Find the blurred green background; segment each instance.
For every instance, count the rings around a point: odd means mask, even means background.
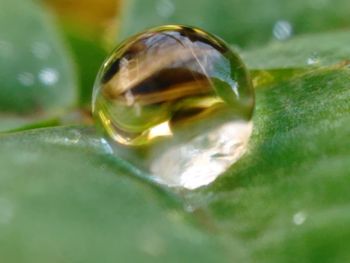
[[[350,193],[348,189],[350,182],[350,2],[346,0],[191,0],[0,0],[0,262],[271,262],[350,262]],[[91,93],[96,73],[109,52],[124,38],[148,27],[176,23],[198,26],[223,38],[238,52],[251,71],[256,90],[256,109],[254,119],[254,131],[247,154],[213,184],[192,192],[176,191],[152,184],[143,172],[121,160],[112,145],[95,131],[90,112]]]

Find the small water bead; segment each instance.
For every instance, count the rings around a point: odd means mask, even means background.
[[[46,68],[42,70],[39,73],[38,77],[41,82],[45,85],[47,86],[51,86],[57,83],[59,79],[59,74],[57,70],[52,68]]]
[[[22,72],[18,74],[17,78],[21,85],[22,84],[24,86],[28,86],[28,87],[33,85],[35,82],[35,78],[33,74],[28,72]]]
[[[293,223],[296,225],[302,225],[305,221],[307,218],[307,216],[305,212],[301,211],[293,215]]]
[[[314,52],[307,58],[307,64],[310,65],[316,65],[320,63],[320,58],[318,54]]]
[[[290,22],[284,20],[280,20],[276,22],[273,28],[273,35],[277,40],[281,40],[281,41],[289,39],[292,36],[293,32],[293,28]]]
[[[98,75],[94,89],[93,100],[93,116],[116,143],[126,146],[120,151],[129,160],[154,175],[156,180],[167,185],[192,189],[208,184],[240,158],[245,151],[252,128],[251,118],[254,106],[254,92],[248,72],[239,57],[231,51],[228,45],[216,37],[199,29],[183,26],[171,25],[148,30],[121,43],[104,64]]]

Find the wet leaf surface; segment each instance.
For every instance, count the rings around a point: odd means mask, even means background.
[[[112,147],[105,140],[94,133],[91,129],[77,128],[51,128],[0,136],[0,165],[1,169],[0,184],[0,261],[6,262],[95,262],[103,260],[103,262],[192,262],[194,258],[202,262],[230,262],[228,246],[212,233],[200,230],[193,219],[183,211],[182,206],[177,198],[156,186],[150,185],[140,178],[141,173],[123,161],[112,156]]]
[[[0,135],[0,261],[9,262],[116,262],[213,262],[348,262],[350,255],[347,245],[350,241],[349,191],[350,173],[350,105],[349,32],[333,30],[350,26],[348,1],[268,1],[264,6],[254,0],[239,3],[233,0],[220,2],[202,1],[201,5],[182,1],[135,1],[126,2],[121,35],[125,36],[149,26],[173,22],[197,25],[217,34],[236,46],[250,47],[239,52],[255,77],[257,103],[254,120],[254,131],[247,154],[214,184],[192,192],[173,192],[153,184],[144,178],[145,174],[118,157],[118,149],[111,146],[91,128],[67,127],[34,130]],[[22,2],[1,0],[0,25],[3,33],[0,37],[0,57],[9,56],[0,61],[0,75],[3,81],[0,91],[0,131],[41,126],[37,113],[52,117],[70,108],[77,100],[76,73],[60,37],[52,25],[50,17],[42,15],[40,8],[29,1]],[[284,32],[286,24],[276,22],[289,22],[294,37],[287,41],[275,41],[259,47]],[[95,62],[85,71],[91,74],[101,53],[93,53],[90,58],[82,56],[78,58],[79,63]],[[87,54],[89,44],[76,38],[72,48],[88,47],[81,54]],[[37,50],[45,50],[45,43],[49,44],[51,54],[46,57]],[[83,102],[89,101],[88,89],[82,88]],[[33,25],[34,31],[24,31],[23,24]],[[93,77],[85,76],[80,83],[91,83]],[[42,82],[57,80],[48,88]]]

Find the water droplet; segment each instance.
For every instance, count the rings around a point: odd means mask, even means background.
[[[307,59],[307,63],[308,65],[312,65],[319,64],[320,63],[320,59],[317,53],[312,53]]]
[[[45,85],[49,86],[53,85],[57,83],[59,79],[59,74],[57,70],[52,68],[45,68],[39,72],[39,76],[38,76],[40,81]]]
[[[34,42],[32,45],[32,46],[31,50],[34,56],[40,59],[47,59],[49,56],[51,52],[51,48],[47,43],[43,42]]]
[[[67,133],[65,138],[63,140],[65,145],[66,144],[77,144],[80,140],[82,135],[81,134],[79,130],[69,130]]]
[[[10,223],[14,215],[14,207],[11,201],[9,200],[4,198],[0,198],[0,224],[6,224]]]
[[[158,0],[156,4],[156,10],[159,16],[164,17],[162,18],[167,18],[171,17],[174,13],[175,11],[175,7],[174,3],[170,0]]]
[[[34,84],[35,80],[35,78],[33,74],[28,72],[23,72],[19,73],[17,78],[21,85],[22,84],[24,86],[32,86]]]
[[[212,182],[241,157],[246,150],[252,127],[251,119],[254,106],[254,91],[247,70],[237,54],[231,51],[227,44],[199,29],[173,25],[150,30],[131,38],[114,51],[102,68],[94,88],[93,99],[93,114],[98,124],[100,124],[113,140],[126,147],[130,161],[145,169],[155,177],[157,181],[169,186],[194,189]]]
[[[302,225],[305,221],[307,216],[306,215],[304,212],[300,211],[293,215],[293,223],[296,225]]]
[[[278,40],[286,40],[292,36],[293,30],[292,26],[290,23],[290,22],[284,20],[280,20],[276,22],[273,28],[273,36]]]

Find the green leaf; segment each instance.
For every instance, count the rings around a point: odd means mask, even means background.
[[[74,106],[77,100],[77,87],[75,77],[75,71],[64,44],[49,14],[44,13],[42,9],[36,4],[31,1],[11,0],[1,0],[0,17],[0,76],[1,80],[0,95],[0,122],[2,118],[14,120],[8,127],[2,124],[0,130],[13,129],[13,126],[21,127],[24,118],[30,122],[51,118],[62,113],[68,108]]]
[[[348,190],[350,165],[349,161],[350,151],[350,103],[350,70],[345,67],[338,69],[320,69],[286,81],[282,81],[264,89],[257,90],[257,105],[254,119],[255,127],[248,154],[225,175],[217,180],[215,184],[194,194],[192,202],[208,205],[216,224],[226,233],[230,233],[233,238],[240,237],[241,242],[250,248],[252,262],[347,262],[350,258],[350,253],[346,246],[350,241],[350,215],[349,210],[350,194]]]
[[[246,51],[240,54],[250,70],[255,86],[258,88],[287,80],[300,75],[323,68],[334,69],[346,67],[350,62],[350,49],[348,45],[350,38],[350,31],[337,31],[339,32],[312,34],[299,36],[285,42],[274,42],[269,44],[264,47]]]
[[[146,28],[163,24],[176,23],[198,26],[221,37],[227,41],[242,47],[251,46],[267,42],[274,38],[273,33],[274,29],[278,38],[286,38],[289,36],[288,31],[292,34],[299,34],[303,33],[328,31],[332,29],[338,29],[346,27],[350,25],[350,18],[348,11],[350,8],[350,2],[346,0],[322,1],[324,0],[269,0],[262,2],[258,0],[248,0],[244,1],[232,0],[218,1],[206,0],[198,1],[176,0],[151,0],[147,1],[139,0],[129,0],[124,3],[126,9],[123,14],[121,30],[121,39],[128,35],[136,33]]]
[[[196,191],[185,193],[184,203],[176,196],[144,179],[145,174],[117,157],[119,153],[89,128],[64,128],[46,129],[0,136],[0,262],[7,262],[198,262],[348,262],[350,258],[348,246],[350,239],[349,186],[350,126],[350,104],[349,33],[345,31],[299,36],[289,41],[271,43],[265,47],[243,52],[244,59],[256,77],[270,78],[274,81],[257,81],[256,108],[254,119],[255,129],[246,155],[212,185]],[[289,1],[270,0],[263,3],[255,1],[205,1],[199,2],[141,1],[124,1],[128,8],[124,20],[122,37],[152,25],[174,22],[198,25],[242,46],[254,45],[270,40],[276,21],[287,20],[292,26],[295,34],[341,28],[349,25],[349,2],[344,0],[330,1],[303,0]],[[164,10],[164,4],[173,3],[175,12],[168,18],[160,18],[155,10]],[[185,213],[183,207],[188,207],[193,213]]]
[[[194,262],[231,262],[222,240],[196,226],[197,221],[184,212],[181,205],[175,197],[155,186],[151,185],[140,179],[141,173],[121,160],[112,155],[112,148],[104,139],[94,134],[93,130],[82,128],[52,128],[0,136],[0,262],[7,262],[115,262]],[[237,253],[234,258],[240,259]]]
[[[283,69],[289,68],[291,69],[310,68],[330,66],[341,63],[345,64],[350,62],[350,48],[349,44],[350,40],[350,31],[337,31],[337,32],[313,34],[299,36],[285,42],[273,42],[263,47],[243,52],[242,57],[245,62],[250,69],[258,70]]]

